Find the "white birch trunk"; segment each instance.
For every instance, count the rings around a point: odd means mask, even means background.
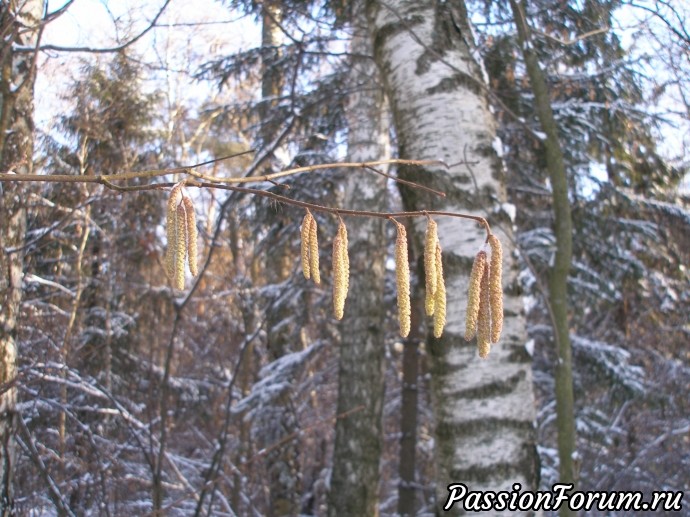
[[[440,217],[436,218],[443,252],[448,296],[448,322],[443,336],[439,341],[430,337],[427,346],[431,357],[432,391],[436,419],[437,507],[442,507],[448,495],[447,484],[464,482],[470,490],[511,490],[514,482],[522,483],[523,490],[536,487],[538,471],[533,422],[535,417],[530,355],[525,350],[526,333],[521,299],[517,296],[516,271],[510,237],[498,229],[498,224],[510,231],[511,221],[500,209],[504,194],[501,163],[496,151],[494,123],[484,90],[482,69],[474,57],[472,38],[461,2],[457,13],[451,13],[442,3],[431,0],[371,0],[368,5],[376,61],[383,75],[394,118],[401,159],[440,159],[451,165],[467,160],[473,165],[452,165],[449,171],[441,167],[401,170],[401,175],[444,191],[448,197],[442,200],[421,192],[408,190],[402,194],[406,209],[438,209],[488,216],[504,247],[505,324],[500,344],[494,345],[488,360],[478,358],[475,342],[464,341],[465,313],[469,273],[474,255],[484,246],[485,234],[483,229],[471,221]],[[417,242],[421,242],[426,222],[419,218],[415,224]],[[462,513],[457,504],[452,511]]]
[[[16,428],[17,370],[17,322],[22,289],[23,261],[23,249],[26,226],[26,212],[23,204],[24,190],[18,184],[4,183],[0,197],[0,301],[0,516],[15,514],[14,505],[13,478],[16,456],[15,432]],[[0,54],[0,64],[2,71],[0,82],[0,171],[13,170],[18,173],[31,173],[33,153],[33,87],[34,81],[33,52],[15,53],[15,45],[32,47],[36,44],[38,24],[42,17],[44,4],[42,0],[0,2],[0,32],[3,38]]]
[[[341,329],[339,372],[338,415],[348,414],[337,420],[328,515],[374,515],[378,514],[379,464],[382,446],[382,417],[384,386],[384,316],[383,297],[385,264],[384,225],[383,220],[371,218],[350,218],[345,221],[348,229],[350,260],[350,290],[346,303]],[[386,123],[384,95],[373,59],[353,57],[350,87],[356,89],[348,100],[346,114],[348,122],[348,161],[370,161],[387,157],[389,150],[388,127]],[[384,210],[386,202],[386,180],[380,176],[356,171],[346,171],[344,205],[351,209],[370,210]],[[355,6],[355,30],[351,50],[354,55],[372,55],[371,42],[368,36],[363,1],[356,1]],[[359,406],[364,406],[361,411],[351,411]]]

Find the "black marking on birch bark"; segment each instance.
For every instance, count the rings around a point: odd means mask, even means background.
[[[513,392],[516,388],[526,377],[526,373],[523,369],[506,379],[502,379],[494,382],[475,387],[456,391],[445,394],[449,399],[465,399],[469,400],[476,399],[486,399],[509,394]]]
[[[522,454],[520,460],[513,462],[500,462],[494,463],[484,466],[474,465],[466,469],[451,469],[449,478],[453,480],[465,480],[470,479],[475,483],[480,483],[484,484],[495,480],[520,479],[524,473],[525,468],[524,465],[525,458]]]
[[[469,366],[467,363],[453,364],[446,363],[442,365],[436,365],[432,367],[433,374],[441,376],[441,377],[453,375],[457,372],[468,370]],[[470,349],[474,351],[477,345],[472,341],[468,342],[461,336],[456,336],[452,343],[453,347]],[[442,339],[446,338],[446,333],[444,332]]]
[[[444,252],[444,271],[447,281],[458,276],[467,277],[472,267],[473,262],[473,258],[469,258],[465,256],[461,256],[457,255],[450,250]],[[477,247],[480,248],[484,240],[477,238]]]
[[[452,92],[462,88],[472,92],[472,93],[479,96],[482,92],[480,87],[474,79],[468,74],[458,71],[448,77],[445,77],[434,86],[427,88],[426,93],[432,95],[439,93],[443,93]]]
[[[374,46],[375,52],[383,46],[386,40],[398,34],[404,33],[410,30],[414,30],[415,27],[424,23],[424,17],[421,15],[411,15],[400,20],[396,18],[396,21],[383,25],[376,33],[374,39]]]
[[[522,477],[527,481],[527,486],[522,489],[539,486],[540,470],[539,456],[536,452],[536,445],[527,441],[521,448],[518,458],[514,461],[509,463],[505,462],[496,463],[486,466],[480,466],[474,465],[467,469],[451,468],[449,472],[449,478],[455,480],[471,479],[473,482],[486,483],[494,479],[503,480],[508,479]]]
[[[453,423],[445,421],[440,422],[437,427],[437,434],[449,436],[471,436],[484,433],[492,434],[496,434],[498,428],[511,429],[511,430],[529,432],[533,431],[533,420],[522,420],[507,418],[485,417],[474,420]],[[532,403],[530,401],[525,403]]]
[[[502,340],[503,342],[501,346],[505,347],[510,346],[510,351],[505,361],[513,363],[521,363],[528,364],[532,362],[532,356],[527,351],[524,344],[525,340],[524,337],[513,336],[507,337],[503,336]],[[508,345],[508,341],[512,341],[512,345]]]

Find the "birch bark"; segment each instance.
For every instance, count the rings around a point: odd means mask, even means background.
[[[23,250],[26,226],[26,215],[23,188],[20,184],[4,183],[0,197],[0,293],[0,515],[14,515],[13,477],[16,455],[15,431],[16,421],[17,331],[18,312],[21,299],[23,266]],[[30,52],[16,53],[16,46],[31,47],[36,46],[44,5],[43,0],[27,0],[23,1],[7,1],[0,3],[0,34],[2,41],[0,52],[0,172],[13,171],[20,173],[31,173],[33,154],[33,87],[35,75],[34,54]]]
[[[385,246],[384,223],[378,218],[352,218],[347,220],[350,257],[350,291],[346,301],[340,348],[339,374],[338,415],[346,415],[337,419],[328,515],[378,515],[379,462],[382,446],[382,415],[384,388],[384,358],[383,325],[385,314],[383,301]],[[374,60],[368,57],[354,57],[352,67],[351,83],[354,90],[348,101],[348,161],[372,161],[388,155],[389,140],[384,107],[385,101]],[[345,183],[345,205],[349,208],[363,210],[384,210],[386,202],[386,181],[380,176],[348,173]],[[366,19],[363,0],[354,5],[355,32],[351,50],[354,56],[372,56],[371,41],[366,31]]]
[[[448,483],[463,482],[472,490],[512,490],[513,483],[520,482],[523,489],[536,488],[538,473],[534,426],[535,417],[530,357],[525,348],[526,336],[522,302],[519,297],[510,231],[512,224],[504,209],[503,174],[493,120],[484,90],[484,75],[475,50],[463,2],[456,2],[454,12],[445,3],[432,0],[368,0],[368,11],[376,61],[381,71],[392,110],[401,159],[443,159],[451,168],[401,169],[400,175],[444,191],[447,197],[441,200],[420,191],[403,190],[405,210],[442,209],[488,216],[504,247],[505,318],[503,336],[486,360],[478,359],[475,342],[467,343],[463,339],[468,278],[473,257],[484,245],[485,234],[479,226],[458,219],[437,218],[438,230],[444,254],[448,307],[447,323],[442,339],[435,340],[429,332],[427,348],[431,361],[431,384],[435,415],[437,505],[442,507],[448,495]],[[426,223],[420,219],[415,224],[414,238],[420,250]],[[461,513],[463,508],[456,504],[452,512]]]

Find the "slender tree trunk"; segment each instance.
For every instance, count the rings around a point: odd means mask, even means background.
[[[386,248],[383,223],[379,219],[353,218],[347,220],[350,257],[350,291],[346,301],[344,318],[340,324],[341,334],[337,415],[346,415],[337,420],[329,503],[329,516],[373,516],[378,514],[379,464],[382,446],[382,418],[384,387],[384,341],[383,324],[385,315],[383,296]],[[375,64],[370,58],[353,58],[351,82],[355,91],[349,99],[347,113],[349,130],[348,151],[350,161],[368,161],[387,156],[389,141],[384,107],[385,103]],[[381,210],[386,206],[386,180],[376,175],[355,175],[348,173],[345,185],[345,203],[350,209]],[[366,32],[366,20],[363,2],[355,3],[355,33],[352,43],[352,52],[357,55],[371,56],[371,43]]]
[[[281,27],[283,13],[279,1],[275,0],[263,1],[262,10],[261,88],[262,97],[259,112],[261,127],[260,133],[261,143],[265,146],[269,146],[277,135],[279,126],[281,122],[281,117],[275,115],[274,110],[279,103],[284,83],[284,76],[283,69],[278,66],[281,51],[280,47],[284,38]],[[278,149],[274,154],[274,158],[282,157],[282,150]]]
[[[268,449],[264,462],[267,473],[266,485],[269,496],[268,515],[272,517],[295,515],[300,513],[301,485],[301,474],[299,466],[299,452],[298,423],[292,401],[293,391],[288,389],[268,406],[262,409],[254,424],[257,430],[257,443],[260,448]],[[280,117],[276,117],[273,111],[278,104],[284,81],[282,70],[277,65],[282,39],[281,28],[282,14],[279,2],[273,0],[263,3],[262,22],[262,102],[260,112],[262,128],[260,134],[263,145],[269,145],[276,136]],[[295,326],[283,323],[291,315],[285,307],[275,306],[267,314],[267,344],[269,361],[274,361],[286,354],[296,350],[294,343]],[[276,232],[277,242],[272,244],[272,250],[266,261],[266,277],[271,284],[281,284],[291,274],[294,256],[289,240],[280,238],[280,232]],[[276,213],[274,226],[282,227],[284,214]],[[279,300],[283,295],[283,288],[278,288],[275,295]]]
[[[514,483],[521,483],[523,490],[537,487],[538,473],[534,426],[535,417],[530,357],[524,347],[526,338],[522,301],[517,295],[516,272],[510,237],[511,222],[500,206],[504,195],[502,166],[495,149],[498,143],[485,92],[481,67],[475,60],[476,52],[463,3],[456,3],[457,11],[450,12],[447,4],[431,0],[369,0],[368,5],[376,61],[382,73],[392,108],[401,159],[443,159],[450,168],[402,169],[400,175],[444,191],[447,198],[440,199],[418,190],[404,189],[403,199],[406,209],[442,209],[482,215],[491,214],[490,220],[504,247],[505,323],[502,337],[486,360],[479,359],[475,344],[464,341],[465,312],[469,272],[473,258],[484,244],[485,234],[478,225],[457,219],[437,218],[438,230],[443,251],[448,299],[447,325],[441,340],[429,337],[428,346],[431,362],[431,386],[436,422],[437,503],[440,512],[449,494],[447,488],[448,483],[465,483],[470,490],[511,490]],[[412,239],[422,243],[425,222],[418,219]],[[462,513],[462,505],[454,505],[452,512]],[[497,231],[500,224],[508,233]]]
[[[26,224],[26,213],[24,203],[24,189],[20,184],[4,183],[0,197],[0,319],[0,515],[14,515],[13,477],[16,457],[15,431],[16,426],[17,370],[17,322],[22,290],[23,259]],[[38,24],[42,18],[44,5],[42,0],[27,0],[23,2],[15,1],[0,2],[0,34],[2,38],[0,53],[1,76],[0,81],[0,172],[12,170],[18,173],[31,173],[33,154],[33,87],[35,75],[34,53],[15,53],[16,46],[29,47],[35,46],[38,39]]]
[[[530,31],[522,5],[514,0],[510,0],[517,29],[519,42],[535,99],[535,106],[542,130],[547,135],[544,143],[546,154],[546,160],[553,192],[553,206],[555,219],[554,230],[556,241],[556,251],[552,266],[549,272],[549,300],[555,333],[558,359],[555,367],[556,401],[560,483],[575,483],[577,475],[575,465],[576,442],[572,372],[572,353],[569,335],[567,289],[567,281],[572,259],[572,224],[568,192],[568,183],[563,154],[558,135],[558,129],[553,113],[547,83],[531,44]],[[558,513],[563,516],[573,514],[565,504]]]
[[[403,517],[416,515],[417,504],[416,460],[419,378],[419,344],[423,342],[425,337],[422,322],[424,318],[424,288],[421,282],[416,282],[411,289],[411,328],[410,333],[403,343],[401,422],[400,436],[399,485],[398,513]],[[418,263],[418,278],[423,278],[423,261],[419,261],[420,252],[414,242],[408,246],[409,260],[412,267]],[[411,225],[406,223],[408,234],[412,234],[414,230]]]

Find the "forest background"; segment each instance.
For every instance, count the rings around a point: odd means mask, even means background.
[[[113,183],[0,181],[2,192],[2,423],[2,495],[3,510],[30,515],[432,515],[443,502],[448,482],[465,482],[475,489],[509,490],[513,482],[545,490],[559,480],[573,480],[581,490],[688,490],[690,469],[689,236],[687,173],[690,136],[688,5],[678,1],[405,2],[269,1],[140,2],[4,0],[1,4],[3,129],[1,173],[102,177],[122,172],[152,170],[169,173]],[[413,328],[404,340],[398,334],[393,248],[397,226],[381,218],[343,217],[350,235],[350,291],[342,321],[332,317],[330,248],[339,220],[315,210],[321,240],[322,284],[305,280],[300,263],[300,226],[305,210],[255,193],[226,190],[227,183],[185,187],[197,214],[200,273],[180,291],[169,282],[164,269],[166,205],[171,185],[187,177],[187,166],[214,178],[254,176],[323,163],[376,161],[390,158],[445,161],[445,165],[380,164],[373,171],[334,167],[250,185],[258,190],[325,207],[380,212],[447,210],[486,217],[504,244],[506,331],[485,360],[463,339],[469,270],[485,234],[473,221],[437,217],[448,291],[448,325],[442,339],[433,338],[433,321],[424,315],[424,217],[398,220],[408,226]],[[559,148],[572,223],[565,318],[567,340],[559,336],[553,272],[564,245],[558,234],[553,143]],[[537,86],[541,70],[556,137],[552,140]],[[563,371],[565,344],[572,359],[571,380]]]

